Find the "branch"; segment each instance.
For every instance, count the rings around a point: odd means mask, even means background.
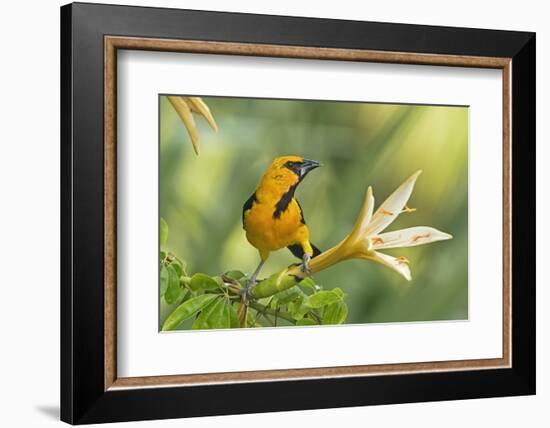
[[[296,269],[292,266],[280,272],[275,274],[259,282],[251,291],[251,297],[257,299],[271,296],[279,292],[290,288],[298,283],[307,276],[300,268]]]
[[[340,243],[312,259],[309,266],[310,270],[307,274],[303,272],[300,266],[293,265],[280,272],[273,275],[257,284],[251,291],[251,297],[257,299],[271,296],[294,286],[306,277],[330,267],[340,262],[354,258],[374,261],[391,269],[410,281],[411,277],[408,261],[405,257],[394,257],[379,251],[389,248],[398,248],[418,246],[442,240],[451,239],[452,235],[440,231],[431,227],[420,226],[384,233],[380,233],[388,226],[402,213],[410,213],[417,210],[406,207],[407,202],[413,190],[415,182],[422,171],[417,171],[406,180],[374,211],[374,198],[372,188],[368,187],[361,210],[351,231]]]
[[[249,306],[254,309],[260,313],[268,314],[270,315],[279,317],[284,319],[294,324],[296,323],[296,321],[289,313],[282,311],[276,311],[266,306],[261,304],[258,302],[250,301]]]

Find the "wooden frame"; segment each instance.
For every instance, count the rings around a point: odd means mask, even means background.
[[[76,423],[262,411],[500,395],[534,393],[534,260],[518,259],[519,249],[524,254],[533,254],[534,211],[525,215],[526,208],[535,206],[530,186],[534,179],[534,34],[388,24],[381,24],[185,11],[172,11],[131,7],[76,4],[62,7],[62,129],[62,191],[66,198],[62,206],[62,420]],[[397,63],[474,67],[501,69],[503,74],[503,274],[503,358],[493,359],[397,364],[133,378],[116,378],[116,53],[117,49],[124,49]],[[275,388],[290,379],[303,393],[312,387],[341,390],[346,382],[358,391],[378,384],[387,392],[377,397],[372,391],[361,399],[346,394],[348,401],[331,392],[329,401],[296,403],[284,398],[247,407],[221,405],[214,409],[197,406],[196,397],[206,393],[217,394],[221,391],[248,391]],[[161,30],[167,23],[196,22],[198,17],[205,27],[212,20],[222,24],[236,19],[244,21],[243,34],[224,37],[214,29],[202,34],[169,34]],[[332,37],[321,46],[311,41],[328,30],[354,27],[362,39]],[[83,213],[77,202],[101,215],[90,228],[102,232],[100,238],[88,236],[83,229]],[[305,22],[312,28],[284,44],[276,38],[276,28],[281,25],[298,30]],[[380,36],[390,30],[394,39],[389,46],[379,45],[353,47],[353,43],[364,43],[366,33]],[[146,396],[154,400],[166,399],[172,402],[165,414],[153,408],[136,408],[135,404],[144,402]],[[421,33],[442,40],[444,46],[425,45],[419,50],[409,36]],[[101,19],[106,13],[131,17],[119,28],[105,28]],[[78,62],[73,53],[84,42],[94,44],[94,52]],[[89,89],[82,86],[92,80],[96,87],[103,81],[103,98],[90,99]],[[394,388],[398,378],[417,389],[417,395],[405,395]],[[265,24],[269,22],[256,40],[247,40],[247,28]],[[103,122],[101,135],[96,131],[92,138],[82,138],[80,131]],[[153,29],[140,29],[137,23],[144,16],[157,18]],[[90,101],[96,123],[82,115],[84,101]],[[526,154],[511,142],[519,131],[527,134],[522,139]],[[103,357],[87,360],[82,349],[90,346]],[[85,165],[78,153],[92,150],[92,162]],[[84,317],[101,307],[102,319],[95,313],[91,317],[101,325],[94,325]],[[94,292],[101,294],[103,299],[85,302],[84,296]],[[477,47],[475,38],[481,35],[491,48]],[[91,22],[92,34],[80,24],[85,16]],[[192,407],[176,405],[177,397],[184,397]],[[77,262],[90,255],[93,259],[86,268]],[[80,68],[86,64],[94,71],[91,79]],[[519,202],[523,210],[512,213],[512,205]],[[92,278],[82,278],[84,270],[93,271]],[[480,391],[467,390],[479,387],[480,382],[486,384]],[[523,295],[516,292],[520,279]],[[451,382],[455,391],[444,390]],[[94,249],[80,247],[85,242]],[[93,179],[85,184],[80,178]],[[512,163],[515,173],[512,182]]]
[[[105,36],[105,169],[104,173],[105,187],[105,256],[104,260],[105,280],[105,389],[168,385],[210,384],[280,379],[284,380],[314,378],[327,378],[381,374],[510,367],[511,361],[511,341],[510,295],[511,279],[510,261],[511,237],[509,226],[511,213],[510,195],[511,189],[510,138],[510,72],[511,58],[417,54],[344,49],[336,49],[202,41],[157,39],[113,36]],[[486,359],[400,364],[354,366],[206,374],[120,378],[116,378],[116,279],[114,274],[116,270],[116,54],[118,49],[130,49],[192,53],[264,56],[274,57],[417,64],[488,68],[501,69],[503,74],[503,180],[506,184],[503,189],[503,356],[499,359]]]

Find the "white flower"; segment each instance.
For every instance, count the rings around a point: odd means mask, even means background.
[[[374,213],[374,198],[371,186],[367,190],[364,203],[359,216],[351,233],[341,242],[329,250],[312,259],[310,266],[312,273],[317,272],[343,260],[356,258],[372,260],[384,265],[399,273],[406,279],[410,281],[411,277],[408,260],[404,257],[393,257],[378,251],[386,249],[418,246],[442,240],[452,239],[451,235],[440,231],[432,227],[418,226],[390,232],[382,233],[401,213],[416,211],[406,206],[418,177],[422,171],[417,171],[391,194]]]
[[[192,113],[196,113],[203,116],[215,132],[217,132],[218,128],[209,108],[203,100],[199,97],[169,96],[167,98],[181,119],[189,134],[195,152],[197,156],[200,154],[199,133]]]

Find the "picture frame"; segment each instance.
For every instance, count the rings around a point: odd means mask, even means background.
[[[213,12],[74,3],[61,7],[61,420],[75,424],[231,414],[535,394],[535,33]],[[117,301],[116,297],[117,255],[117,51],[126,50],[359,62],[502,69],[502,100],[503,158],[494,161],[503,167],[503,235],[502,336],[502,358],[353,366],[343,366],[182,375],[120,378],[117,374]]]

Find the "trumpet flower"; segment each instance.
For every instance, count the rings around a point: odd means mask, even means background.
[[[182,121],[190,137],[196,155],[199,156],[200,154],[199,133],[192,113],[196,113],[203,116],[215,132],[219,131],[217,125],[206,103],[199,97],[171,96],[167,96],[168,99]]]
[[[257,298],[266,297],[291,287],[299,282],[308,275],[317,273],[345,260],[356,259],[370,260],[381,264],[398,273],[408,281],[412,278],[408,260],[404,257],[394,257],[379,251],[386,249],[410,247],[427,244],[438,241],[451,239],[452,235],[427,226],[419,226],[388,232],[382,233],[400,214],[414,212],[415,208],[409,208],[407,204],[421,171],[417,171],[406,180],[374,212],[374,197],[372,187],[368,187],[362,208],[351,232],[339,243],[311,260],[309,273],[303,272],[299,266],[292,266],[272,276],[257,284],[252,290],[252,297]]]

